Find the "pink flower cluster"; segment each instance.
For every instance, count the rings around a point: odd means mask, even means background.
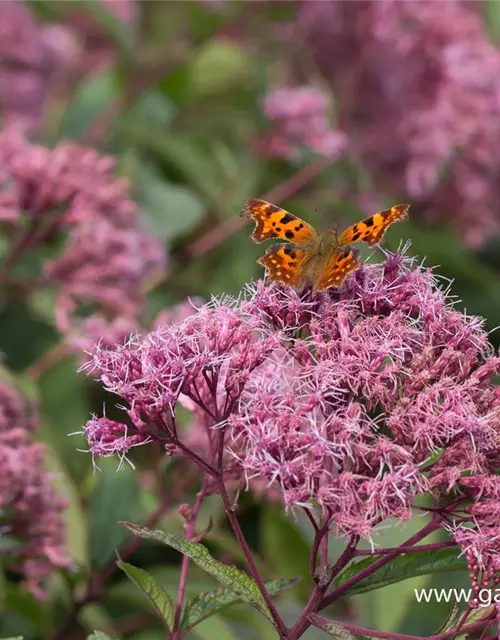
[[[500,462],[500,387],[494,385],[491,378],[500,372],[500,358],[494,354],[480,320],[457,311],[430,271],[396,253],[380,264],[366,265],[348,279],[343,291],[313,295],[308,290],[298,293],[282,285],[251,284],[248,298],[236,301],[226,299],[205,306],[176,323],[115,348],[93,348],[92,365],[105,387],[128,402],[129,426],[94,416],[85,429],[93,455],[124,454],[129,447],[155,439],[165,444],[169,453],[191,438],[176,431],[176,404],[204,414],[202,428],[211,434],[205,456],[210,462],[224,432],[226,468],[248,482],[255,481],[280,489],[286,507],[319,507],[340,533],[371,537],[378,525],[388,518],[409,519],[416,496],[431,491],[438,505],[452,490],[464,502],[449,525],[469,558],[477,563],[475,574],[500,570],[500,530],[497,522],[499,486],[496,471]]]
[[[258,368],[246,386],[237,409],[229,418],[235,450],[247,477],[264,477],[281,485],[285,502],[288,506],[319,504],[343,533],[369,536],[377,524],[390,517],[410,518],[414,497],[430,489],[444,493],[455,488],[469,493],[469,481],[461,482],[465,472],[479,473],[478,482],[494,472],[499,453],[497,436],[500,425],[500,389],[487,381],[500,369],[500,358],[493,356],[480,319],[467,317],[453,309],[428,270],[406,267],[401,256],[393,256],[383,264],[363,268],[342,293],[329,295],[315,311],[304,304],[302,316],[297,316],[296,331],[306,323],[308,336],[273,354],[267,366]],[[251,303],[276,326],[282,326],[291,305],[283,299],[284,291],[257,286]],[[285,296],[299,306],[301,297],[287,289]],[[492,456],[491,464],[477,464]],[[437,461],[431,462],[438,453],[443,453]]]
[[[330,128],[327,115],[327,106],[325,97],[311,87],[302,86],[291,88],[279,88],[265,97],[263,106],[265,114],[269,121],[269,131],[266,137],[260,143],[262,152],[268,157],[293,160],[305,149],[335,159],[343,154],[347,146],[347,137],[341,132]]]
[[[66,240],[56,258],[44,263],[43,268],[46,283],[55,286],[58,292],[56,315],[58,329],[65,334],[76,331],[72,339],[77,342],[80,306],[87,305],[98,315],[96,322],[102,330],[108,326],[122,336],[124,325],[128,334],[142,309],[143,297],[140,286],[144,278],[152,269],[164,266],[164,250],[154,238],[141,231],[136,204],[128,197],[128,182],[113,175],[114,159],[73,143],[63,142],[53,149],[29,143],[13,130],[7,130],[0,134],[0,218],[11,232],[12,246],[6,267],[13,270],[25,253],[62,236]]]
[[[127,411],[133,426],[120,425],[105,418],[93,418],[87,425],[85,431],[92,454],[101,456],[124,452],[132,446],[145,443],[153,437],[164,443],[168,448],[177,436],[176,427],[172,420],[178,400],[192,407],[197,406],[210,416],[213,425],[221,423],[231,412],[252,372],[264,362],[279,341],[279,335],[272,331],[258,332],[258,319],[236,307],[215,303],[199,310],[178,323],[162,327],[143,337],[133,336],[127,344],[106,349],[98,345],[92,350],[90,361],[83,366],[99,376],[106,389],[122,397],[129,405]],[[152,423],[158,428],[151,432]]]
[[[33,19],[29,10],[21,0],[3,0],[0,4],[0,123],[15,124],[24,129],[32,129],[37,127],[43,116],[43,109],[56,72],[57,62],[56,54]]]
[[[0,125],[15,126],[23,130],[38,131],[43,123],[47,103],[52,93],[64,88],[65,84],[90,73],[98,71],[115,57],[116,53],[107,36],[95,21],[82,10],[67,11],[62,23],[37,23],[24,0],[1,0],[0,5]],[[131,24],[137,19],[135,0],[99,0],[122,23]]]
[[[301,2],[297,22],[323,75],[333,88],[344,130],[348,133],[354,150],[367,164],[388,192],[409,193],[421,202],[421,208],[428,220],[448,220],[470,245],[478,246],[490,234],[500,232],[500,218],[495,208],[500,196],[499,187],[500,164],[497,150],[500,139],[500,52],[488,39],[477,3],[409,0],[321,1]]]
[[[2,470],[0,477],[0,536],[10,537],[15,544],[3,558],[9,569],[21,575],[27,587],[37,598],[42,599],[44,595],[43,584],[55,567],[66,567],[70,564],[65,544],[65,527],[60,513],[66,505],[53,489],[50,476],[44,469],[45,448],[42,444],[30,442],[30,436],[36,425],[36,417],[16,391],[4,383],[0,383],[0,463]]]

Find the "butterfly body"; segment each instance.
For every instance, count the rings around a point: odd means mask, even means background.
[[[255,222],[255,228],[251,237],[257,244],[274,237],[289,242],[273,244],[268,247],[264,256],[259,259],[258,263],[265,267],[269,279],[283,282],[297,289],[301,288],[309,282],[315,291],[324,291],[331,287],[340,288],[348,274],[360,268],[359,250],[350,246],[351,243],[363,241],[372,246],[379,244],[388,227],[395,222],[406,219],[409,205],[402,204],[377,213],[349,227],[339,236],[336,229],[328,229],[320,234],[309,224],[283,209],[262,200],[254,199],[247,201],[240,215],[252,218]]]

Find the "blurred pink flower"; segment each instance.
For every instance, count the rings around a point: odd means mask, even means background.
[[[263,104],[264,112],[269,121],[269,133],[259,144],[261,151],[266,155],[273,158],[292,159],[296,158],[302,150],[307,149],[317,154],[337,158],[343,154],[347,146],[347,137],[342,132],[330,129],[327,114],[327,106],[325,98],[312,87],[303,86],[292,88],[281,88],[266,96]]]
[[[0,217],[11,231],[13,253],[6,263],[9,269],[13,269],[26,252],[62,236],[66,242],[55,259],[45,262],[43,272],[47,283],[56,287],[58,292],[56,312],[57,327],[63,334],[71,334],[68,341],[75,344],[82,338],[82,330],[90,329],[94,338],[96,325],[83,324],[80,318],[82,305],[92,305],[92,311],[106,317],[106,324],[116,332],[119,324],[128,328],[127,334],[141,313],[144,297],[141,286],[146,275],[165,264],[165,250],[155,239],[141,230],[136,204],[129,198],[127,181],[114,175],[115,159],[74,143],[62,142],[53,149],[29,143],[16,130],[7,130],[0,134],[0,164],[3,180],[0,184]]]
[[[471,3],[410,0],[401,3],[395,0],[327,1],[308,0],[301,3],[297,21],[323,75],[334,90],[341,125],[349,136],[353,149],[373,171],[380,184],[390,193],[408,194],[421,201],[421,211],[431,221],[449,221],[468,243],[475,246],[482,243],[489,234],[500,232],[500,217],[496,209],[500,199],[500,162],[497,150],[500,142],[500,52],[488,39],[480,12]]]
[[[24,129],[37,129],[44,115],[44,107],[52,85],[57,67],[57,58],[50,46],[44,39],[40,28],[33,19],[29,10],[22,0],[3,0],[0,4],[0,126],[14,124]]]
[[[54,491],[50,475],[45,470],[45,447],[41,444],[30,442],[30,433],[36,426],[36,417],[32,408],[8,384],[0,383],[0,463],[2,470],[0,478],[0,535],[11,536],[18,543],[3,556],[3,560],[9,569],[20,574],[29,590],[40,600],[44,597],[44,583],[56,567],[68,567],[70,563],[66,548],[64,523],[60,515],[66,504]]]
[[[57,50],[67,72],[78,78],[100,71],[116,58],[116,48],[105,31],[95,19],[87,12],[79,8],[68,10],[64,17],[64,22],[47,24],[43,29],[44,39],[52,41],[52,47]],[[138,19],[138,8],[135,0],[98,0],[108,11],[128,29],[134,29]]]

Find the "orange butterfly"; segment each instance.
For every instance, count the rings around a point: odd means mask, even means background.
[[[314,291],[324,291],[332,287],[338,288],[342,286],[348,274],[360,268],[359,251],[349,245],[355,242],[366,242],[369,246],[379,245],[388,227],[395,222],[407,219],[410,204],[400,204],[379,212],[347,228],[342,234],[338,235],[336,229],[330,229],[318,234],[311,225],[281,208],[263,200],[253,199],[247,201],[240,215],[255,220],[255,228],[251,236],[254,242],[259,243],[272,238],[277,238],[288,241],[288,244],[277,243],[268,246],[265,255],[256,261],[267,269],[268,278],[273,281],[280,281],[299,290],[305,283],[312,283]]]

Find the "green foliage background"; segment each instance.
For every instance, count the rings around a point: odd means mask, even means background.
[[[87,0],[77,2],[100,22],[118,52],[116,64],[96,76],[86,78],[62,100],[51,105],[44,130],[44,141],[52,145],[64,137],[84,141],[93,125],[105,123],[105,133],[98,143],[99,150],[117,155],[120,172],[132,180],[135,198],[140,202],[145,227],[164,242],[170,253],[169,268],[148,295],[147,323],[159,312],[188,297],[227,293],[237,295],[245,282],[262,275],[254,260],[263,252],[248,239],[250,228],[237,228],[233,222],[246,198],[264,195],[316,159],[304,156],[295,164],[266,161],[255,153],[252,142],[266,129],[260,101],[279,76],[280,57],[287,55],[267,37],[292,8],[288,3],[261,3],[255,13],[236,1],[220,13],[199,2],[141,2],[142,21],[134,31],[121,25],[101,5]],[[82,437],[66,435],[78,431],[93,410],[100,411],[105,396],[95,383],[76,373],[78,363],[74,357],[62,358],[33,383],[24,374],[61,340],[53,325],[50,299],[38,299],[28,302],[9,301],[0,307],[0,334],[5,363],[25,393],[37,401],[42,419],[36,437],[47,445],[55,483],[70,503],[66,512],[68,544],[75,570],[55,574],[50,582],[47,602],[41,603],[20,590],[12,575],[0,575],[0,637],[22,634],[26,640],[51,638],[71,610],[70,593],[80,595],[86,576],[115,562],[115,550],[131,538],[118,520],[142,523],[158,506],[158,495],[149,488],[151,477],[171,491],[175,461],[166,463],[147,447],[134,455],[135,471],[126,465],[117,472],[117,460],[103,460],[95,474],[90,455],[76,450],[86,448]],[[445,227],[424,227],[414,207],[409,223],[390,230],[386,246],[396,249],[402,237],[412,239],[411,252],[437,267],[438,274],[454,280],[453,291],[460,299],[459,308],[484,316],[489,330],[500,325],[500,242],[494,238],[480,251],[471,251]],[[262,504],[249,495],[241,495],[238,513],[265,578],[303,576],[303,580],[280,599],[279,609],[290,622],[300,613],[309,593],[308,567],[311,530],[301,517],[286,516],[277,504]],[[445,618],[449,604],[418,604],[413,597],[414,586],[469,587],[465,571],[423,575],[353,597],[327,613],[333,617],[353,616],[361,624],[383,630],[422,635],[434,632]],[[101,597],[78,611],[77,625],[71,626],[64,637],[78,639],[95,629],[130,640],[156,640],[164,637],[162,626],[145,598],[120,570],[114,573]],[[347,224],[364,213],[338,195],[346,182],[361,192],[367,179],[357,167],[344,161],[323,169],[317,177],[280,204],[324,228],[334,223]],[[258,613],[242,604],[222,610],[193,629],[189,637],[224,640],[276,637],[272,628]],[[175,600],[181,555],[149,540],[127,561],[150,572]],[[210,515],[214,524],[203,540],[213,554],[245,568],[217,498],[209,498],[201,511],[199,530],[208,525]],[[408,538],[421,522],[417,519],[402,527],[384,528],[376,542],[389,548]],[[189,568],[188,596],[218,588],[218,583],[196,566]],[[41,22],[65,15],[65,3],[38,0],[29,6]],[[484,2],[485,18],[493,39],[500,37],[500,2]],[[258,38],[255,54],[227,34],[244,19],[247,33]],[[160,519],[157,528],[182,535],[182,520],[174,508]],[[325,633],[311,629],[304,637],[312,640],[325,637]],[[332,559],[343,547],[342,541],[331,542]],[[403,194],[391,194],[387,204],[406,199]]]

